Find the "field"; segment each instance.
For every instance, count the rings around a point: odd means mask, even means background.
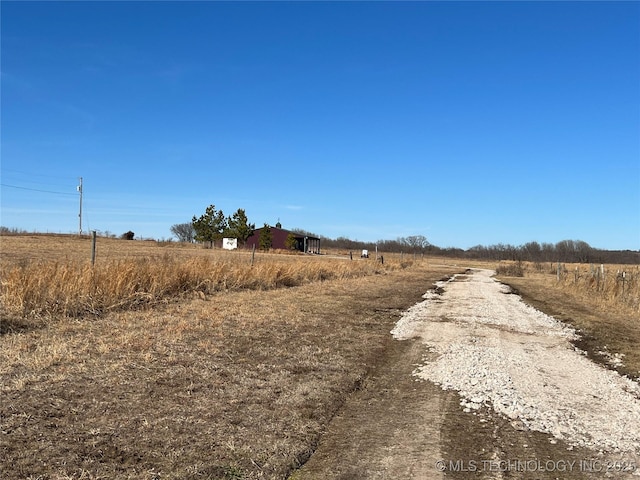
[[[386,259],[384,266],[372,260],[338,258],[256,254],[255,267],[293,272],[322,270],[327,278],[298,279],[300,286],[281,288],[284,284],[266,280],[242,287],[188,291],[144,303],[82,315],[70,311],[5,304],[0,368],[2,395],[2,478],[277,478],[284,478],[311,454],[324,428],[349,393],[358,387],[375,361],[393,324],[403,310],[420,299],[432,282],[457,269],[447,266],[402,266],[400,260]],[[87,239],[2,237],[2,286],[15,266],[33,276],[57,263],[56,272],[70,264],[84,273],[89,252]],[[135,261],[145,275],[151,259],[160,259],[160,265],[200,262],[210,256],[213,273],[219,263],[243,265],[250,271],[250,254],[149,243],[99,240],[96,268]]]
[[[64,236],[40,237],[2,236],[3,247],[0,266],[3,270],[2,305],[7,314],[29,319],[57,316],[76,317],[89,314],[98,315],[111,311],[147,306],[190,295],[204,296],[221,291],[260,290],[296,286],[311,282],[340,278],[351,278],[406,267],[408,262],[387,257],[386,265],[372,261],[346,261],[348,257],[326,257],[260,253],[256,256],[247,251],[205,250],[196,246],[173,243],[138,242],[99,238],[97,247],[98,255],[94,265],[90,263],[91,239]]]
[[[348,251],[316,256],[256,253],[252,263],[251,252],[227,252],[180,244],[98,239],[96,265],[90,267],[90,240],[72,236],[1,236],[0,263],[2,298],[0,349],[0,478],[81,479],[166,479],[285,479],[310,457],[345,401],[367,385],[369,375],[384,363],[386,352],[398,348],[388,334],[405,309],[416,303],[433,282],[471,266],[457,261],[385,254],[383,262],[348,257]],[[622,358],[617,370],[637,375],[640,369],[637,347],[640,336],[638,317],[625,305],[613,314],[607,305],[558,288],[551,273],[532,272],[524,277],[502,277],[531,302],[571,323],[587,334],[584,346],[601,363],[611,364],[611,358]]]

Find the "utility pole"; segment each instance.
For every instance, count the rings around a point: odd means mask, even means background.
[[[82,233],[82,211],[83,189],[83,178],[79,176],[79,184],[77,188],[77,189],[79,193],[79,234],[81,237]]]

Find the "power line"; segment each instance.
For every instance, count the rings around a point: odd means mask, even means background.
[[[2,168],[2,180],[9,184],[26,185],[33,186],[36,188],[48,190],[55,190],[71,188],[71,178],[66,176],[52,175],[37,173],[31,173],[13,169]]]
[[[45,186],[48,188],[71,188],[71,182],[66,183],[59,183],[45,182],[35,181],[30,179],[26,180],[21,178],[6,178],[9,176],[4,175],[4,180],[8,182],[13,182],[22,184],[23,183],[39,186]]]
[[[30,176],[30,177],[37,176],[41,177],[58,179],[71,180],[72,177],[69,176],[53,175],[43,173],[39,173],[27,172],[10,168],[4,168],[3,166],[2,170],[3,174],[4,172],[15,173]]]
[[[47,190],[36,189],[7,184],[1,183],[0,185],[4,187],[6,187],[24,190],[31,191],[46,193],[56,194],[63,195],[75,196],[78,195],[74,193],[60,192],[53,191]]]

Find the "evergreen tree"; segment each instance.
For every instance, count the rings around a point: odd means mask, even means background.
[[[294,234],[293,233],[289,233],[286,240],[285,244],[286,248],[292,250],[296,250],[297,246],[297,240]]]
[[[259,238],[259,243],[260,249],[267,251],[272,247],[273,239],[272,233],[269,225],[266,222],[261,230]]]
[[[209,242],[210,246],[213,247],[214,241],[219,240],[223,237],[223,233],[227,227],[227,222],[223,212],[221,210],[217,212],[213,204],[206,208],[205,213],[198,218],[193,217],[192,222],[195,232],[195,240],[201,242]]]
[[[255,224],[249,224],[246,214],[244,209],[238,209],[234,214],[227,219],[227,230],[225,234],[230,237],[237,238],[240,244],[244,245],[255,229]]]

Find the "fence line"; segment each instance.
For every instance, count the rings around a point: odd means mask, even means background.
[[[558,263],[554,268],[557,279],[557,283],[564,287],[571,287],[575,289],[589,291],[603,298],[617,301],[627,304],[640,312],[640,267],[626,266],[622,267],[607,267],[603,264],[591,264],[586,268],[581,269],[578,265],[571,271],[563,264]]]

